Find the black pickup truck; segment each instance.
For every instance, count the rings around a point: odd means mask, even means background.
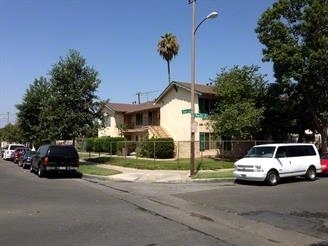
[[[78,153],[76,149],[73,145],[59,145],[47,144],[39,147],[36,154],[33,157],[30,168],[30,172],[36,172],[39,177],[44,177],[50,172],[77,172],[79,165],[79,157]]]

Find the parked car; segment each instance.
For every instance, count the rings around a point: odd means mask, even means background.
[[[7,148],[5,149],[3,157],[4,160],[12,160],[12,156],[13,158],[12,154],[16,148],[22,148],[26,147],[22,144],[9,144]]]
[[[20,156],[18,163],[18,166],[20,166],[24,168],[25,169],[30,167],[32,160],[33,156],[38,152],[30,150],[28,151],[26,151],[24,155]]]
[[[79,157],[78,153],[76,149],[73,145],[57,145],[47,144],[39,147],[36,154],[33,156],[32,161],[30,168],[30,172],[36,172],[39,177],[43,177],[47,175],[50,171],[59,172],[77,172],[79,165]]]
[[[16,148],[12,154],[11,159],[14,163],[18,164],[20,157],[24,155],[26,151],[30,150],[29,148],[25,147],[21,148]]]
[[[321,173],[321,169],[320,156],[316,146],[312,144],[291,143],[289,144],[270,144],[258,145],[251,148],[245,156],[245,157],[233,163],[235,168],[234,173],[236,180],[264,181],[269,185],[275,185],[279,183],[280,178],[289,177],[304,176],[307,180],[312,181],[316,180],[317,173]]]
[[[320,156],[320,159],[322,171],[323,174],[328,174],[328,152],[324,153],[323,152]]]
[[[1,153],[1,158],[5,157],[4,156],[4,154],[5,150],[9,147],[8,146],[4,146],[6,147],[3,147],[0,149]]]

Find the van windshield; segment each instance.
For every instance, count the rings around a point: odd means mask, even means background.
[[[250,157],[267,158],[272,158],[276,147],[272,146],[262,146],[260,147],[252,147],[245,156],[246,157]]]

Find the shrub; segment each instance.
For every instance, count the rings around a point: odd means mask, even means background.
[[[124,138],[120,137],[112,137],[111,139],[110,137],[109,150],[108,152],[114,155],[118,154],[118,152],[121,148],[121,145],[118,143],[122,143],[120,142],[124,141]]]
[[[85,141],[85,151],[89,152],[93,151],[94,147],[94,138],[87,138]]]
[[[109,137],[101,137],[102,148],[102,152],[106,152],[109,153],[111,152],[111,138]]]
[[[174,143],[173,139],[169,138],[152,138],[150,139],[145,141],[141,144],[140,155],[140,156],[144,157],[153,158],[165,159],[174,157]]]
[[[99,152],[97,153],[103,152],[103,146],[102,142],[103,142],[101,138],[95,138],[94,141],[94,146],[93,151],[95,152]]]

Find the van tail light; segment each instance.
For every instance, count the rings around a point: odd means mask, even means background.
[[[47,165],[48,165],[48,157],[45,157],[44,159],[44,163],[42,164]]]

